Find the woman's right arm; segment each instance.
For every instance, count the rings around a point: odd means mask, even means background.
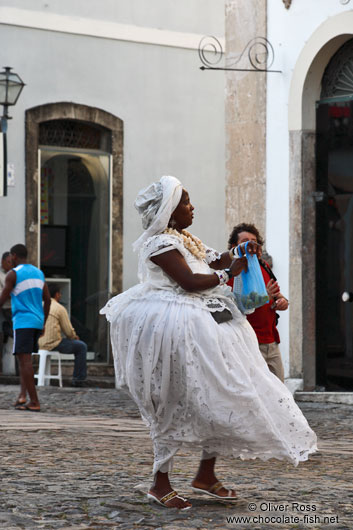
[[[185,290],[188,291],[198,291],[208,289],[217,286],[220,282],[218,275],[216,273],[208,274],[193,273],[183,257],[178,250],[174,249],[151,257],[151,261],[160,267],[169,276]],[[245,257],[234,260],[229,268],[234,275],[238,275],[241,271],[247,267],[247,259]]]

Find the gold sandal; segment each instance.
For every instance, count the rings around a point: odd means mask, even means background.
[[[167,508],[169,507],[166,505],[171,499],[176,498],[177,498],[185,502],[189,502],[184,498],[180,496],[179,496],[177,492],[173,490],[159,499],[155,495],[151,493],[147,493],[147,497],[150,501],[155,502]],[[192,506],[187,506],[183,508],[177,508],[183,511],[189,510]],[[174,507],[172,508],[176,508],[178,507]]]

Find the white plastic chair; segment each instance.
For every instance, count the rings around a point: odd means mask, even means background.
[[[33,352],[32,355],[39,355],[39,368],[38,373],[34,376],[37,380],[37,386],[46,386],[50,385],[50,379],[59,380],[59,386],[62,387],[62,376],[61,363],[60,352],[56,351],[40,350],[37,352]],[[51,359],[53,358],[57,360],[58,371],[57,375],[51,375]]]

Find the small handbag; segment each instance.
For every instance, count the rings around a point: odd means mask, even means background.
[[[211,314],[215,321],[219,324],[226,322],[227,322],[233,319],[232,313],[227,309],[225,309],[221,311],[211,312]]]

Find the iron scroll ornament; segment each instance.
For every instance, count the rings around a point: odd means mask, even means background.
[[[282,73],[278,70],[270,70],[274,60],[274,51],[270,42],[264,37],[257,37],[248,42],[241,54],[227,66],[217,66],[224,56],[224,52],[221,43],[216,37],[210,36],[204,36],[199,43],[198,53],[203,66],[199,66],[201,70],[216,70],[233,71],[256,72],[265,72]],[[244,68],[236,67],[246,55],[246,51],[248,60],[252,68]]]

